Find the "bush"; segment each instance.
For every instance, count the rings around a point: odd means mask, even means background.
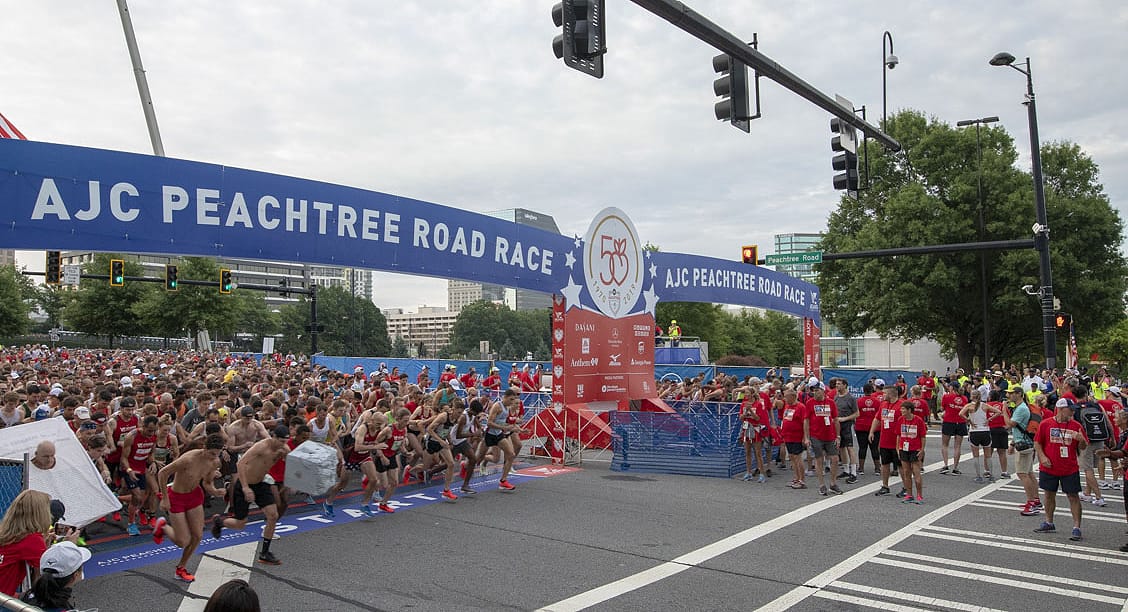
[[[763,359],[756,356],[730,355],[726,355],[714,361],[714,364],[720,366],[739,366],[762,367],[767,367],[770,365]]]

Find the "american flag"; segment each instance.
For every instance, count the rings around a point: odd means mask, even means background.
[[[1075,332],[1073,324],[1071,320],[1069,330],[1069,345],[1067,353],[1066,368],[1071,369],[1077,367],[1078,355]]]
[[[6,138],[26,140],[26,137],[0,113],[0,138]]]

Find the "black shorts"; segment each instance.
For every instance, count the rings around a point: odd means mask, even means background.
[[[134,472],[136,476],[132,477],[126,472],[122,471],[121,475],[123,481],[126,486],[127,490],[134,490],[138,489],[143,491],[147,489],[147,482],[145,474],[142,472]]]
[[[375,468],[378,473],[382,473],[396,469],[399,465],[399,456],[398,454],[391,457],[387,457],[381,454],[379,457],[374,457],[373,461]]]
[[[881,465],[893,465],[899,463],[899,457],[896,449],[886,448],[879,448]]]
[[[486,447],[490,447],[497,446],[499,442],[508,435],[504,433],[500,434],[493,434],[486,432],[484,436],[484,439]]]
[[[1081,489],[1080,474],[1077,472],[1064,476],[1056,476],[1049,474],[1043,470],[1039,472],[1039,488],[1044,491],[1057,492],[1059,483],[1062,491],[1068,495],[1080,493]]]
[[[999,450],[1007,450],[1009,446],[1009,436],[1006,428],[993,428],[990,430],[991,444],[991,448]]]
[[[248,516],[250,504],[244,495],[241,483],[236,480],[233,485],[231,508],[233,517],[238,520],[243,520]],[[261,482],[249,486],[255,497],[255,503],[260,509],[275,503],[274,497],[270,485],[265,482]]]
[[[967,437],[968,433],[968,430],[966,422],[962,423],[943,422],[941,428],[942,435],[951,437],[954,436]]]
[[[990,432],[982,431],[974,431],[969,434],[968,438],[971,445],[977,447],[987,447],[991,445],[992,440]]]
[[[846,422],[840,424],[840,435],[838,444],[839,448],[843,448],[852,447],[854,444],[854,430],[851,422]]]
[[[902,450],[898,452],[899,458],[902,463],[916,463],[920,461],[919,451],[906,451]]]
[[[801,442],[785,442],[787,450],[789,455],[800,455],[806,450],[806,446]]]
[[[468,457],[472,451],[471,446],[468,440],[463,440],[456,445],[452,445],[451,450],[452,456],[462,455],[464,457]]]
[[[426,453],[435,454],[440,453],[443,447],[442,444],[432,439],[428,439],[425,446]]]

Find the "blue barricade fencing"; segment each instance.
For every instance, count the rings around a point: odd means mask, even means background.
[[[741,423],[738,413],[723,414],[695,413],[614,412],[609,415],[613,434],[613,449],[612,470],[709,476],[728,478],[744,469],[744,450],[737,444]]]
[[[10,459],[6,458],[0,459],[0,516],[6,513],[14,500],[20,493],[28,488],[28,471],[29,457],[25,453],[21,459]]]

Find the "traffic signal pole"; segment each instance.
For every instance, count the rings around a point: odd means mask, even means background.
[[[902,147],[899,142],[862,118],[855,115],[852,108],[845,108],[829,96],[823,93],[740,39],[717,25],[678,0],[632,0],[637,5],[665,19],[677,27],[756,70],[759,75],[770,79],[864,133],[868,137],[875,139],[891,151],[900,151]]]

